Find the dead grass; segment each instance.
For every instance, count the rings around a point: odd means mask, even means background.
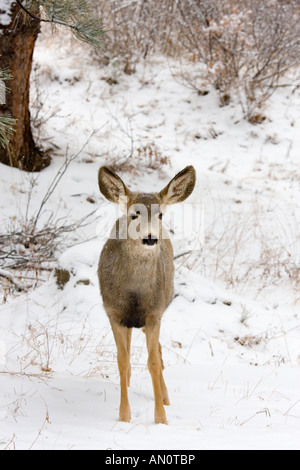
[[[201,249],[192,253],[184,259],[184,264],[190,268],[197,271],[205,277],[215,280],[222,280],[227,287],[242,295],[246,293],[253,295],[257,298],[271,287],[286,286],[287,290],[292,292],[295,300],[299,299],[300,274],[299,261],[300,231],[293,205],[280,206],[276,201],[270,201],[267,207],[257,197],[245,207],[243,203],[232,205],[216,200],[216,196],[211,193],[203,196],[205,219],[205,239]]]
[[[77,231],[90,223],[92,218],[97,213],[96,209],[80,219],[70,222],[68,216],[58,218],[47,206],[48,201],[59,185],[70,164],[79,156],[94,134],[93,132],[78,153],[70,157],[66,156],[63,162],[46,191],[39,207],[34,214],[30,216],[33,192],[39,176],[29,176],[29,187],[25,190],[27,201],[23,215],[18,220],[15,216],[10,225],[6,228],[6,232],[0,234],[0,282],[4,292],[3,301],[6,302],[7,297],[15,292],[25,292],[35,287],[45,280],[44,274],[52,272],[57,260],[58,246],[62,249],[70,244],[70,234],[74,235]]]

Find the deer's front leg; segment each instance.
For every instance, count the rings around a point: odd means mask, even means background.
[[[131,413],[128,398],[128,391],[130,367],[130,360],[128,346],[128,330],[127,328],[116,323],[111,322],[112,329],[114,334],[115,341],[117,346],[117,355],[118,365],[120,376],[120,383],[121,393],[119,413],[119,420],[121,421],[130,422],[131,417]]]
[[[147,323],[146,321],[145,330],[148,353],[148,368],[151,375],[153,385],[155,404],[155,422],[158,423],[167,424],[166,416],[163,404],[162,383],[162,365],[161,356],[159,348],[159,340],[160,322],[154,324],[154,326],[152,322]]]

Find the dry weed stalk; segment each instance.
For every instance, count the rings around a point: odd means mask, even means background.
[[[281,84],[280,80],[288,70],[299,66],[299,4],[296,0],[274,2],[270,0],[263,2],[256,0],[240,2],[233,0],[222,1],[218,0],[181,0],[179,4],[180,16],[178,23],[183,54],[188,53],[194,69],[190,75],[184,74],[184,80],[201,93],[208,83],[214,86],[220,93],[220,106],[227,105],[234,96],[238,98],[245,117],[253,124],[261,123],[265,118],[262,111],[264,104]]]
[[[125,73],[130,74],[135,72],[136,64],[151,54],[156,53],[175,57],[182,62],[181,70],[177,75],[181,81],[202,95],[208,92],[207,84],[212,85],[220,93],[220,106],[226,106],[233,97],[239,100],[244,115],[252,124],[264,122],[263,106],[278,87],[282,85],[281,79],[289,70],[299,66],[299,0],[286,0],[272,1],[248,0],[241,2],[234,0],[150,0],[132,0],[124,2],[97,0],[97,7],[108,30],[105,55],[101,57],[105,64],[118,63]],[[116,80],[112,78],[109,83],[114,84]]]
[[[56,189],[71,163],[78,158],[95,133],[93,132],[79,151],[71,157],[67,156],[48,187],[37,211],[33,216],[29,217],[30,207],[34,187],[37,183],[37,177],[30,177],[30,187],[27,196],[27,203],[24,218],[20,220],[15,219],[11,226],[7,228],[7,233],[0,233],[0,281],[5,290],[4,301],[8,292],[18,292],[25,291],[37,285],[41,279],[41,272],[52,272],[57,256],[57,247],[68,246],[68,237],[79,229],[88,225],[95,214],[96,209],[75,222],[69,222],[69,217],[56,218],[54,213],[50,210],[50,214],[45,221],[48,201]]]
[[[106,48],[104,57],[102,57],[102,61],[107,64],[117,58],[122,64],[123,69],[126,74],[130,74],[134,73],[138,62],[145,59],[149,55],[156,52],[166,54],[173,54],[176,49],[178,40],[176,25],[176,15],[178,11],[178,0],[153,0],[149,1],[139,0],[131,0],[121,3],[117,0],[111,0],[108,2],[104,0],[97,0],[96,4],[100,15],[107,29],[106,36]]]
[[[6,445],[4,449],[2,450],[10,450],[11,445],[14,451],[16,448],[15,441],[14,443],[16,436],[14,433],[13,435]]]
[[[204,197],[206,222],[205,229],[205,241],[200,251],[191,253],[183,262],[186,266],[197,271],[202,275],[209,278],[222,280],[228,288],[233,288],[241,294],[252,289],[258,296],[271,286],[284,285],[290,288],[292,292],[298,295],[300,283],[299,255],[300,237],[299,227],[296,223],[297,218],[292,204],[285,207],[279,207],[275,201],[267,207],[257,197],[247,206],[247,210],[239,204],[235,206],[224,206],[223,201],[218,202],[215,195],[210,194]]]

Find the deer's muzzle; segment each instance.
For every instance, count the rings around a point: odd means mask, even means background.
[[[150,246],[154,246],[156,243],[157,245],[158,239],[155,237],[150,236],[152,235],[148,235],[148,237],[144,237],[142,241],[143,243],[144,244]]]

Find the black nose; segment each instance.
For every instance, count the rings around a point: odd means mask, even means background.
[[[143,244],[145,244],[149,246],[154,246],[152,245],[157,244],[158,240],[156,237],[152,237],[151,235],[148,235],[148,237],[144,237],[143,240]]]

